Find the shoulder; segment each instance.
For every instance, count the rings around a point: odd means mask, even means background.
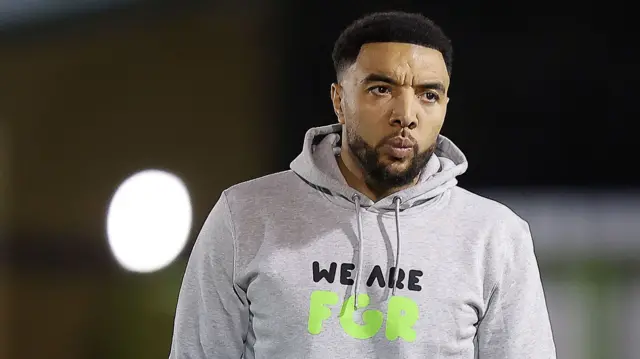
[[[256,215],[266,210],[271,210],[282,207],[294,200],[296,196],[307,196],[306,191],[310,190],[309,186],[291,170],[286,170],[256,178],[236,184],[223,191],[223,195],[234,217],[238,216],[242,217],[248,215]]]
[[[471,238],[473,242],[482,246],[487,268],[492,271],[509,263],[518,262],[522,264],[535,261],[534,244],[529,223],[505,204],[491,198],[477,194],[457,186],[452,192],[451,200],[454,208],[458,208],[456,212],[459,225],[467,238]]]
[[[451,207],[460,212],[463,217],[485,222],[491,222],[495,224],[499,224],[518,227],[527,226],[526,221],[517,214],[514,210],[503,203],[485,196],[473,192],[457,186],[452,189],[450,200]]]
[[[236,203],[248,200],[254,200],[257,198],[265,198],[279,196],[291,189],[300,185],[301,179],[291,170],[284,171],[273,173],[236,184],[223,191],[229,202]]]

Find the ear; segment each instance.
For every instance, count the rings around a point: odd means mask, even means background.
[[[443,122],[446,117],[447,109],[448,111],[448,106],[450,99],[448,96],[444,105]]]
[[[331,88],[331,98],[334,111],[340,124],[345,124],[344,113],[342,107],[342,97],[343,89],[340,84],[336,83],[332,83]]]

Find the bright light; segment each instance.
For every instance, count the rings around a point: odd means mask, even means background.
[[[183,182],[173,174],[157,170],[146,170],[133,175],[123,182],[113,196],[107,215],[107,233],[111,250],[120,265],[129,271],[140,272],[150,272],[159,270],[173,262],[186,244],[192,223],[192,210],[188,192]]]

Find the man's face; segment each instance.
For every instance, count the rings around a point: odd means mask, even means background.
[[[346,138],[348,150],[359,163],[364,173],[367,185],[382,191],[409,184],[417,177],[435,149],[435,143],[444,121],[448,100],[449,77],[442,54],[436,50],[416,45],[400,43],[372,43],[363,46],[356,61],[342,73],[339,83],[332,85],[333,104],[340,123],[344,125],[343,139]]]

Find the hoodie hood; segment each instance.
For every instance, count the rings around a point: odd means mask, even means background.
[[[396,206],[393,199],[400,198],[400,211],[425,204],[457,184],[456,177],[465,172],[468,166],[466,158],[460,149],[451,141],[442,135],[438,135],[436,150],[421,172],[417,184],[408,188],[390,195],[375,202],[347,184],[337,164],[336,157],[340,152],[339,142],[342,131],[342,124],[334,124],[325,126],[312,128],[306,132],[302,152],[292,161],[290,168],[298,175],[311,185],[324,192],[330,200],[353,209],[355,196],[359,197],[359,205],[373,212],[394,210]]]

